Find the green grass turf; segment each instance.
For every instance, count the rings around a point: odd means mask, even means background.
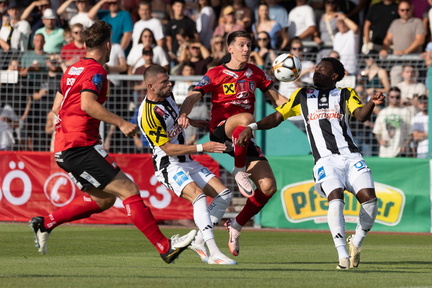
[[[230,266],[210,265],[200,262],[199,257],[190,250],[185,251],[174,264],[165,264],[155,250],[139,231],[132,226],[78,226],[68,225],[55,228],[49,240],[49,254],[44,256],[40,256],[33,244],[33,235],[27,225],[23,224],[0,223],[0,288],[11,287],[57,287],[61,288],[74,287],[86,288],[97,287],[168,287],[176,288],[191,287],[340,287],[348,288],[365,287],[432,287],[432,235],[370,234],[364,244],[362,259],[359,268],[346,271],[336,271],[337,255],[329,233],[314,233],[256,230],[244,230],[241,237],[241,254],[236,259],[239,264]],[[218,244],[223,252],[230,255],[226,245],[227,233],[219,226],[215,233]],[[167,236],[187,233],[187,229],[161,228]]]

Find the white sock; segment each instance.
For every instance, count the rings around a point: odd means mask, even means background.
[[[230,190],[229,189],[225,189],[214,198],[213,201],[209,204],[208,209],[210,216],[210,218],[213,224],[213,227],[217,225],[222,218],[224,214],[226,209],[230,203],[233,196]]]
[[[378,207],[376,198],[369,201],[362,203],[359,216],[359,221],[356,228],[355,233],[353,237],[353,244],[357,247],[361,247],[364,239],[372,227],[375,221]]]
[[[327,216],[328,220],[328,225],[330,229],[333,240],[338,253],[339,259],[349,257],[346,249],[345,234],[345,221],[343,213],[344,206],[344,202],[340,199],[336,199],[329,202],[329,207]]]
[[[207,208],[206,198],[205,194],[202,193],[196,197],[192,204],[193,204],[193,213],[194,221],[200,232],[201,233],[204,240],[206,242],[210,239],[214,239],[213,228]]]

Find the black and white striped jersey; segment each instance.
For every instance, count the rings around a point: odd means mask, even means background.
[[[170,164],[176,162],[181,162],[192,161],[190,155],[172,156],[167,156],[165,152],[159,147],[168,142],[175,144],[186,144],[184,129],[179,126],[177,122],[179,115],[179,110],[177,105],[172,97],[170,97],[161,102],[154,102],[147,99],[147,96],[141,103],[138,114],[138,124],[141,130],[146,137],[153,152],[153,160],[155,171],[165,168]]]
[[[347,154],[353,152],[360,152],[354,141],[349,125],[349,117],[355,109],[362,107],[361,101],[355,91],[351,88],[336,88],[332,90],[319,90],[314,87],[305,87],[299,89],[294,92],[286,103],[275,109],[282,114],[285,120],[292,116],[302,115],[305,123],[307,135],[315,162],[321,158],[331,154]]]

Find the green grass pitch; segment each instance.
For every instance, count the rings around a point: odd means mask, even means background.
[[[388,234],[370,233],[364,243],[361,261],[359,268],[346,271],[336,271],[337,255],[329,233],[321,233],[248,229],[242,232],[240,254],[236,259],[239,264],[230,266],[210,265],[201,262],[196,254],[188,248],[173,265],[164,263],[156,251],[140,232],[132,226],[81,226],[67,225],[56,228],[50,236],[47,255],[43,256],[39,254],[33,244],[33,235],[28,226],[22,223],[0,223],[0,288],[13,287],[48,288],[53,287],[60,288],[77,287],[81,288],[104,287],[170,287],[174,288],[211,287],[332,287],[356,288],[361,287],[432,287],[432,234]],[[215,232],[216,239],[223,252],[230,256],[226,243],[228,233],[219,226]],[[162,229],[166,236],[187,233],[187,229],[163,228]]]

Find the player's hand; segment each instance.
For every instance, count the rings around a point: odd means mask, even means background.
[[[385,100],[385,97],[383,93],[381,92],[375,92],[375,94],[371,95],[371,99],[369,100],[373,101],[373,103],[377,106],[383,104]]]
[[[131,137],[135,135],[137,131],[138,128],[137,125],[127,121],[124,121],[122,125],[119,126],[119,128],[126,137]]]
[[[190,121],[188,117],[184,114],[180,115],[177,121],[178,125],[182,128],[186,128],[190,125]]]
[[[240,146],[243,147],[249,142],[253,135],[252,130],[250,127],[246,126],[245,128],[240,134],[238,138],[236,143],[234,143]]]
[[[222,153],[224,152],[226,148],[225,144],[217,142],[211,141],[210,141],[203,144],[203,150],[204,152],[217,153]]]

